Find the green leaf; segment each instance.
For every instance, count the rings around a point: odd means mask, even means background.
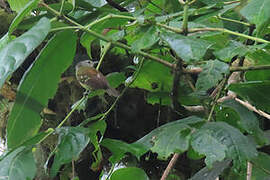
[[[103,119],[102,121],[98,121],[93,123],[90,125],[89,124],[88,131],[88,135],[92,144],[94,145],[95,149],[96,150],[92,153],[95,153],[99,148],[99,137],[97,133],[99,132],[101,136],[103,136],[105,132],[107,125],[105,121]]]
[[[19,180],[34,179],[36,172],[37,168],[36,167],[34,158],[31,149],[23,147],[21,147],[16,149],[3,158],[0,162],[0,175],[1,179],[8,179],[12,180],[14,179]]]
[[[263,179],[265,180],[270,178],[270,166],[269,168],[270,160],[270,155],[262,152],[261,151],[257,157],[258,158],[253,159],[252,162],[253,165],[252,170],[252,179],[263,180]]]
[[[50,177],[55,177],[61,166],[61,165],[69,163],[73,160],[78,159],[79,155],[87,145],[89,143],[90,139],[87,135],[87,129],[80,127],[63,127],[59,129],[58,128],[57,132],[59,135],[57,148],[52,166],[50,170]]]
[[[152,131],[139,140],[135,142],[137,144],[141,144],[150,149],[158,154],[158,158],[162,159],[166,159],[172,154],[176,152],[180,153],[185,151],[188,149],[189,145],[190,133],[191,129],[190,125],[204,121],[204,120],[198,117],[192,116],[187,118],[168,123]]]
[[[19,145],[28,139],[32,137],[37,133],[42,122],[41,120],[40,113],[44,107],[47,107],[48,99],[53,97],[57,89],[57,85],[60,79],[61,75],[70,65],[72,63],[76,48],[76,36],[73,32],[69,31],[63,31],[52,38],[44,48],[34,63],[29,69],[22,79],[20,84],[16,98],[15,103],[9,116],[7,128],[7,140],[9,149]]]
[[[19,37],[9,43],[3,48],[0,51],[0,88],[1,88],[5,81],[7,77],[13,73],[23,62],[28,55],[44,40],[48,33],[50,29],[50,21],[46,18],[42,18],[35,26],[25,33]]]
[[[36,8],[39,2],[39,0],[32,0],[30,1],[23,7],[15,18],[12,22],[9,28],[9,32],[8,30],[9,35],[13,33],[13,32],[16,28],[26,15],[30,13],[34,8]],[[21,0],[19,1],[22,2]],[[27,0],[26,1],[27,3]]]
[[[210,143],[205,140],[201,140],[202,144],[198,145],[203,149],[196,149],[198,150],[206,155],[209,160],[207,165],[212,165],[208,164],[215,161],[221,161],[223,156],[222,154],[225,150],[226,156],[223,158],[229,158],[233,160],[235,168],[239,169],[244,166],[246,162],[257,156],[257,151],[255,145],[250,142],[247,137],[242,134],[239,130],[223,122],[212,122],[206,124],[193,134],[191,143],[194,148],[193,141],[199,142],[196,138],[203,139],[197,133],[204,135],[206,137],[211,137]],[[211,155],[216,155],[218,151],[219,156],[211,157]],[[219,150],[218,148],[223,148]]]
[[[176,52],[176,54],[186,62],[189,63],[194,61],[198,61],[202,60],[202,59],[205,54],[207,50],[213,44],[205,40],[199,39],[194,38],[190,37],[183,36],[175,33],[166,32],[162,32],[161,34],[161,38],[166,42],[167,42],[172,49]]]
[[[213,168],[210,169],[207,167],[202,168],[202,169],[193,176],[188,180],[213,180],[220,176],[224,170],[230,166],[231,160],[225,160],[221,162],[216,162],[213,164]]]
[[[109,159],[109,161],[113,164],[114,164],[120,161],[125,155],[128,152],[132,154],[138,158],[149,150],[148,148],[141,144],[135,143],[129,144],[119,140],[111,139],[104,139],[101,143],[101,145],[109,149],[112,153],[112,155]]]
[[[10,36],[9,36],[7,32],[0,40],[0,52],[1,50],[1,49],[5,47],[11,40]]]
[[[242,128],[247,132],[252,135],[256,137],[259,141],[258,140],[259,144],[263,144],[266,142],[266,138],[264,136],[263,132],[260,128],[259,126],[259,122],[257,118],[254,114],[254,113],[250,111],[245,107],[239,103],[234,100],[227,100],[222,103],[222,106],[225,107],[232,108],[236,113],[237,111],[237,117],[231,116],[228,114],[224,115],[226,116],[221,118],[224,119],[226,122],[226,118],[228,118],[228,117],[237,123]]]
[[[92,30],[100,34],[102,33],[104,29],[108,28],[110,29],[115,28],[119,29],[119,26],[126,24],[128,20],[127,19],[119,18],[111,18],[104,21],[102,21],[91,26],[91,30]],[[80,39],[80,43],[81,43],[83,47],[85,47],[90,58],[91,56],[92,58],[91,53],[91,45],[93,42],[93,41],[97,39],[96,37],[86,32],[84,33],[83,33]],[[96,18],[94,19],[89,20],[89,23],[91,23],[98,18],[94,17]],[[109,35],[109,39],[110,37],[112,35]],[[103,17],[98,17],[100,18],[104,17],[102,16]],[[122,14],[126,15],[125,14],[125,13]]]
[[[169,92],[172,86],[172,76],[171,69],[161,64],[154,61],[145,61],[136,79],[132,84],[131,87],[136,87],[147,90],[153,92],[165,91]],[[164,57],[164,59],[168,59],[169,62],[169,58]]]
[[[29,0],[8,0],[8,2],[12,10],[18,12],[27,4]]]
[[[110,85],[110,86],[115,88],[122,84],[122,82],[123,84],[126,78],[123,72],[119,73],[120,72],[114,72],[112,73],[111,73],[107,75],[106,74],[106,79],[107,79]]]
[[[269,50],[265,49],[261,49],[253,52],[249,52],[247,55],[247,59],[252,61],[252,64],[257,65],[265,65],[270,64],[269,60],[270,58],[270,54]],[[245,79],[248,81],[257,81],[270,80],[270,71],[268,70],[255,70],[253,71],[249,71],[245,73]]]
[[[158,29],[154,26],[142,26],[144,27],[140,28],[140,31],[139,31],[142,35],[137,38],[132,44],[131,47],[132,51],[137,52],[140,50],[149,48],[156,43],[159,39],[158,33]]]
[[[221,49],[218,51],[214,52],[215,56],[220,59],[226,62],[230,62],[234,56],[239,55],[239,56],[243,56],[248,52],[248,48],[241,43],[236,41],[230,40],[226,47]]]
[[[242,83],[232,84],[229,86],[229,90],[233,91],[261,110],[270,112],[270,97],[269,93],[270,85],[270,81],[249,81],[251,82],[246,82]]]
[[[83,1],[90,4],[91,5],[95,7],[98,7],[99,8],[105,5],[106,3],[107,5],[107,1],[105,0],[81,0]]]
[[[270,23],[270,1],[268,0],[250,0],[246,6],[240,11],[241,15],[242,15],[251,23],[256,25],[258,29],[258,35],[260,36]]]
[[[146,174],[142,169],[135,167],[129,167],[125,168],[122,168],[117,170],[113,172],[110,178],[110,180],[128,180],[126,179],[131,180],[149,180],[148,176]]]
[[[213,163],[217,161],[223,161],[226,156],[227,147],[219,142],[216,138],[211,135],[210,131],[204,130],[206,131],[200,131],[200,130],[196,132],[192,136],[191,144],[194,150],[198,152],[200,154],[202,154],[206,156],[205,161],[206,165],[210,168],[212,168]]]
[[[214,87],[218,82],[224,78],[224,75],[229,73],[229,67],[227,64],[217,60],[209,60],[211,61],[207,61],[207,63],[203,66],[203,70],[199,75],[198,79],[196,83],[196,89],[200,91],[205,91],[212,87]]]

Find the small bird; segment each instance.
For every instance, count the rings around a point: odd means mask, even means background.
[[[94,64],[98,63],[88,60],[87,60],[79,62],[76,66],[76,77],[79,82],[81,85],[83,87],[88,90],[94,90],[103,89],[111,96],[117,97],[119,96],[119,92],[115,89],[111,87],[110,86],[105,76],[100,72],[94,68]]]

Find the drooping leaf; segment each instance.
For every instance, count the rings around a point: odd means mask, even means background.
[[[134,143],[139,144],[141,144],[148,148],[152,151],[157,153],[159,158],[162,159],[166,159],[172,154],[176,152],[180,153],[185,151],[188,149],[189,145],[190,133],[191,129],[190,125],[198,123],[203,121],[204,120],[198,117],[192,116],[187,118],[168,123],[152,131],[139,140]]]
[[[31,149],[23,147],[19,147],[9,154],[3,158],[0,162],[0,175],[1,179],[7,179],[14,180],[12,179],[20,180],[33,179],[35,176],[37,168],[36,169],[35,161]]]
[[[125,168],[122,168],[117,170],[113,172],[110,178],[110,180],[122,180],[126,179],[131,180],[149,180],[148,176],[147,175],[142,169],[135,167],[129,167]]]
[[[55,36],[49,41],[47,45],[41,52],[37,59],[34,63],[29,69],[22,79],[19,87],[15,103],[9,116],[7,128],[7,137],[8,147],[12,148],[19,145],[28,139],[32,137],[37,133],[42,122],[41,120],[40,113],[45,106],[47,105],[48,99],[53,97],[56,91],[58,82],[59,82],[61,75],[70,65],[72,61],[75,54],[76,46],[76,35],[69,31],[63,31]]]
[[[214,53],[218,59],[222,60],[226,62],[230,62],[234,56],[239,55],[239,57],[243,56],[248,52],[248,48],[243,45],[242,43],[235,41],[232,40],[231,42],[230,40],[226,47],[221,49],[218,51],[214,52]]]
[[[104,139],[101,143],[101,145],[107,148],[112,152],[112,156],[109,159],[112,164],[116,164],[115,163],[120,161],[125,155],[128,152],[132,154],[138,158],[149,150],[148,148],[143,145],[135,143],[129,144],[119,140],[111,139]]]
[[[233,91],[245,99],[249,102],[254,105],[258,108],[262,110],[270,112],[270,108],[269,104],[270,100],[269,90],[270,86],[270,81],[252,81],[248,82],[244,82],[244,83],[231,84],[228,89]]]
[[[248,161],[257,156],[257,151],[255,145],[250,142],[247,137],[242,134],[239,130],[223,122],[212,122],[206,124],[193,134],[192,137],[191,143],[194,148],[194,142],[199,144],[200,149],[196,150],[206,155],[209,160],[206,162],[208,166],[215,161],[220,161],[226,158],[229,158],[233,160],[234,166],[235,168],[240,169]],[[212,140],[208,142],[207,140],[201,138],[200,133],[206,137],[211,137]],[[224,158],[223,153],[227,154]],[[223,149],[217,149],[221,147]],[[218,152],[218,157],[217,155]]]
[[[54,159],[53,164],[50,170],[50,176],[53,177],[57,174],[58,171],[63,164],[69,163],[73,160],[76,160],[79,156],[79,155],[87,145],[89,143],[90,139],[87,134],[87,129],[80,127],[63,127],[59,129],[58,128],[57,132],[59,135],[57,148]]]
[[[186,62],[188,63],[202,60],[202,59],[205,54],[207,50],[213,44],[205,40],[192,38],[193,37],[188,37],[184,36],[174,33],[166,32],[162,32],[161,34],[161,38],[166,42],[168,43],[170,47],[174,50],[176,54]]]
[[[270,1],[268,0],[250,0],[248,3],[240,12],[250,23],[256,24],[256,25],[258,29],[258,34],[259,36],[263,34],[263,31],[267,28],[270,23]]]
[[[148,26],[140,29],[140,33],[143,34],[135,40],[131,45],[132,51],[136,52],[142,49],[146,49],[149,48],[156,43],[159,39],[158,33],[158,29],[154,26]]]
[[[225,75],[229,73],[229,67],[227,64],[217,60],[209,60],[211,61],[207,61],[207,63],[203,66],[203,70],[199,75],[198,79],[196,83],[196,89],[200,91],[204,91],[209,89],[210,88],[215,86],[220,80],[224,78],[224,74]]]
[[[221,119],[225,119],[228,117],[233,121],[234,121],[242,128],[247,132],[252,135],[256,137],[259,141],[258,143],[260,144],[264,144],[266,142],[266,138],[264,137],[263,132],[260,128],[259,126],[259,122],[257,118],[254,114],[254,113],[250,111],[245,107],[239,103],[234,100],[230,100],[223,102],[222,105],[224,107],[232,108],[236,113],[237,111],[237,115],[234,119],[234,116],[230,116],[229,114],[226,114],[225,117],[221,117]]]
[[[221,162],[216,162],[213,164],[213,168],[209,169],[208,167],[204,167],[191,178],[188,180],[214,180],[221,175],[222,172],[227,168],[228,168],[231,162],[230,158],[229,160],[225,160]]]
[[[107,125],[106,127],[106,122],[104,121],[99,121],[92,123],[88,128],[88,135],[90,138],[91,143],[94,145],[95,149],[95,151],[94,152],[98,150],[99,148],[99,137],[97,133],[100,132],[100,135],[103,136],[105,132]]]
[[[197,131],[196,133],[192,135],[192,139],[191,144],[194,150],[198,152],[199,154],[203,154],[206,156],[205,161],[206,165],[211,168],[212,168],[212,164],[217,161],[221,161],[225,159],[226,155],[227,147],[221,143],[214,137],[211,134],[211,133],[206,130],[207,131]]]
[[[48,33],[50,29],[50,21],[46,18],[42,18],[35,26],[25,33],[19,37],[9,43],[3,48],[0,51],[0,88],[1,88],[5,81],[7,77],[13,73],[23,62],[28,55],[44,40]]]

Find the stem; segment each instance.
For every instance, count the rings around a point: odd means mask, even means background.
[[[228,76],[224,79],[223,80],[220,84],[220,88],[213,102],[209,115],[207,121],[210,122],[211,118],[212,118],[215,107],[219,98],[224,87],[226,82],[227,82],[229,76]]]
[[[100,67],[106,54],[110,48],[111,46],[111,42],[110,42],[108,43],[107,43],[105,47],[103,52],[101,53],[101,57],[99,62],[96,68],[96,70],[99,70]]]
[[[76,105],[68,114],[56,128],[56,129],[62,127],[63,125],[68,119],[71,115],[81,104],[87,97],[88,96],[83,96],[82,100],[81,98],[80,100]]]
[[[183,34],[186,35],[188,34],[188,13],[189,5],[188,0],[184,5],[184,9],[183,20],[182,31],[183,29]]]
[[[69,26],[65,27],[62,27],[50,29],[52,30],[49,32],[59,31],[69,29],[79,29],[79,27],[77,26]]]
[[[62,0],[61,2],[60,13],[59,11],[60,15],[62,15],[63,9],[64,4],[65,0]]]
[[[219,15],[214,17],[217,17],[215,18],[222,20],[236,23],[241,24],[247,26],[253,26],[251,24],[244,22],[232,19],[222,17]]]
[[[230,67],[230,72],[243,71],[259,70],[268,70],[270,69],[270,65],[260,65],[256,66],[251,66],[237,67]]]

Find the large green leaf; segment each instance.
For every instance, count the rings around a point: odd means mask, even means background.
[[[149,180],[148,176],[147,175],[142,169],[135,167],[129,167],[125,168],[122,168],[117,170],[113,172],[110,178],[110,180],[126,180],[124,179],[133,180]]]
[[[222,161],[225,157],[232,159],[234,163],[234,167],[238,169],[245,165],[247,161],[248,161],[257,156],[257,151],[255,145],[250,142],[247,137],[242,134],[239,130],[223,122],[212,122],[204,125],[197,131],[192,135],[191,143],[194,149],[194,143],[196,143],[196,151],[205,155],[206,155],[206,163],[209,167],[215,161]],[[208,141],[201,136],[208,138],[211,141]],[[225,152],[226,156],[223,156]]]
[[[161,64],[154,61],[145,61],[136,79],[132,84],[131,87],[136,87],[147,90],[153,92],[164,91],[169,92],[172,86],[172,74],[170,68],[167,67]],[[164,57],[164,59],[169,59],[165,57]]]
[[[212,164],[217,161],[223,161],[226,156],[227,147],[217,140],[216,137],[213,137],[210,131],[204,130],[206,131],[198,131],[192,135],[192,140],[191,144],[194,150],[200,154],[202,154],[206,156],[205,161],[206,165],[211,168],[212,168]]]
[[[232,41],[234,40],[230,41],[229,42],[224,49],[223,48],[218,51],[214,52],[214,53],[218,59],[222,60],[226,62],[230,62],[234,56],[239,55],[239,56],[243,56],[248,52],[248,48],[241,43],[236,41]]]
[[[166,42],[167,42],[172,49],[176,52],[176,54],[186,62],[189,63],[193,61],[198,61],[202,60],[202,59],[205,54],[207,50],[213,44],[205,40],[193,38],[191,37],[183,36],[179,34],[167,32],[162,32],[161,34],[161,38]]]
[[[136,144],[136,143],[129,144],[119,140],[111,139],[104,139],[101,143],[101,145],[107,148],[112,152],[112,156],[109,159],[112,164],[119,162],[125,155],[128,152],[132,154],[138,158],[149,150],[148,148],[140,144]]]
[[[24,7],[25,7],[25,5],[30,1],[28,0],[8,0],[8,2],[12,10],[18,12]]]
[[[19,147],[21,148],[16,149],[5,157],[0,161],[0,179],[17,180],[35,179],[34,178],[36,173],[37,168],[36,167],[34,158],[31,149],[23,147]]]
[[[227,64],[217,60],[209,60],[211,61],[207,61],[207,63],[203,66],[203,70],[199,75],[198,79],[196,83],[196,89],[200,91],[204,91],[209,89],[210,88],[215,86],[220,80],[224,78],[224,74],[225,75],[229,73],[229,67]]]
[[[231,84],[228,89],[233,91],[254,105],[258,108],[262,110],[270,112],[270,96],[269,92],[270,86],[270,81],[252,81],[248,82],[244,82],[244,83]]]
[[[73,160],[78,159],[79,155],[87,145],[89,143],[90,139],[87,134],[88,130],[86,128],[78,127],[64,127],[59,129],[58,128],[57,132],[59,135],[58,143],[57,148],[54,159],[53,164],[50,170],[50,176],[53,177],[55,176],[60,168],[63,164],[69,163]]]
[[[247,59],[253,62],[252,63],[252,64],[257,65],[265,65],[270,64],[270,60],[269,62],[270,56],[270,51],[267,49],[261,49],[253,52],[249,52],[247,55]],[[249,81],[257,81],[270,80],[270,71],[268,70],[256,70],[254,71],[249,71],[245,73],[245,79]]]
[[[204,167],[191,178],[188,180],[215,180],[224,170],[230,166],[231,161],[230,159],[220,162],[216,162],[213,164],[213,168],[209,169],[208,167]]]
[[[216,118],[222,120],[227,121],[226,119],[230,118],[230,121],[233,121],[243,129],[250,134],[254,136],[258,139],[260,144],[264,144],[266,142],[266,138],[264,137],[263,132],[260,128],[259,126],[259,122],[257,118],[254,114],[254,113],[250,111],[245,107],[239,103],[234,100],[229,100],[222,103],[222,106],[225,107],[233,109],[237,114],[236,116],[226,113],[225,116],[219,117]]]
[[[168,123],[152,131],[136,142],[134,143],[138,144],[141,144],[148,148],[157,153],[159,158],[162,159],[166,159],[172,154],[176,152],[180,153],[185,151],[188,149],[189,145],[190,133],[192,129],[190,125],[204,121],[204,120],[198,117],[192,116],[187,118]]]
[[[42,18],[35,26],[25,33],[19,37],[12,41],[3,48],[0,51],[0,88],[1,88],[5,81],[7,77],[13,73],[23,62],[28,55],[42,42],[47,35],[50,29],[50,21],[46,18]]]
[[[24,76],[21,81],[16,98],[15,103],[9,116],[7,128],[7,137],[8,147],[12,148],[20,144],[26,140],[32,137],[37,133],[42,122],[41,120],[40,113],[45,106],[47,105],[48,99],[53,97],[56,91],[59,80],[62,73],[69,67],[72,62],[73,58],[75,54],[76,46],[76,35],[70,31],[65,31],[55,35],[48,43],[41,52],[37,59]]]
[[[135,40],[132,44],[131,47],[134,52],[136,52],[142,49],[150,48],[153,45],[159,40],[158,33],[158,29],[154,26],[145,26],[147,27],[143,27],[140,29],[140,33],[143,34]]]
[[[248,3],[240,12],[248,21],[256,25],[258,29],[258,34],[260,35],[268,26],[270,22],[270,1],[268,0],[250,0]]]

